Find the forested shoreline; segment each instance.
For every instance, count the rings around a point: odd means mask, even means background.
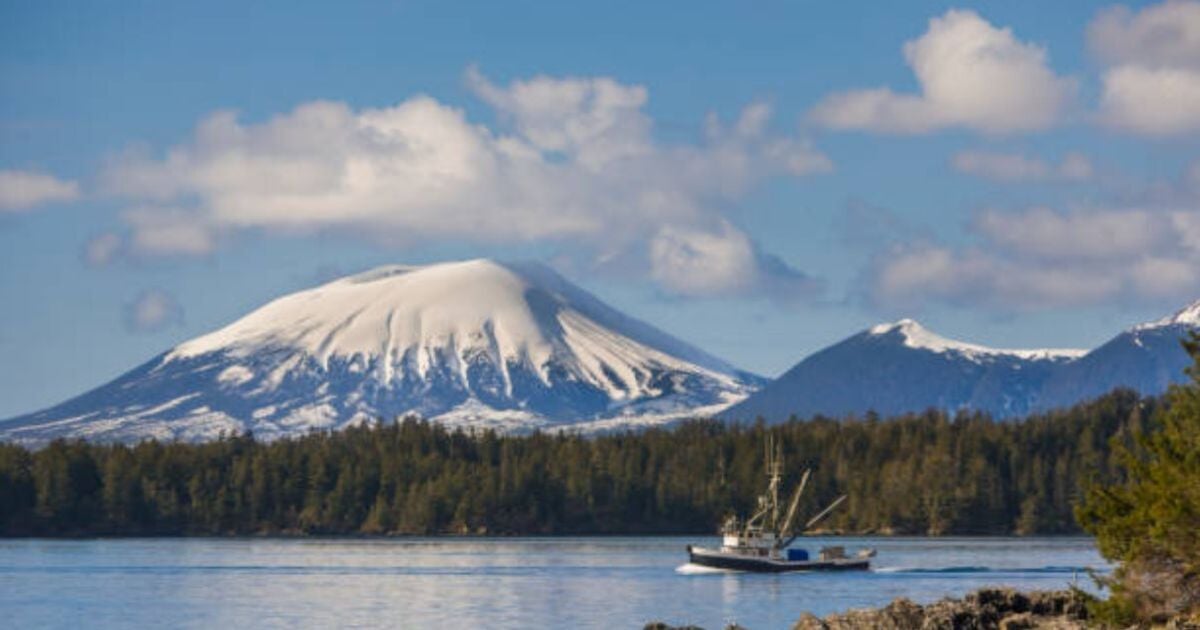
[[[806,466],[815,469],[800,509],[811,513],[843,492],[851,497],[824,525],[831,530],[850,533],[940,535],[1081,534],[1072,512],[1088,482],[1110,480],[1117,466],[1109,438],[1153,429],[1163,408],[1161,401],[1119,390],[1096,401],[1015,422],[996,422],[982,415],[929,412],[888,419],[864,418],[795,420],[778,425],[729,425],[707,420],[688,421],[672,428],[587,437],[569,434],[500,435],[490,431],[466,433],[410,419],[263,443],[245,435],[199,444],[146,442],[131,446],[58,441],[33,451],[17,445],[0,445],[0,536],[298,535],[487,534],[710,534],[728,512],[747,513],[764,483],[763,452],[769,434],[784,448],[786,485],[792,485]]]

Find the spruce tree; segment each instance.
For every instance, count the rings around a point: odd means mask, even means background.
[[[1096,607],[1101,618],[1112,623],[1155,622],[1176,614],[1200,614],[1200,336],[1195,333],[1183,344],[1195,362],[1187,371],[1191,382],[1171,388],[1167,396],[1167,411],[1161,415],[1161,425],[1154,432],[1137,434],[1131,442],[1113,444],[1124,477],[1115,483],[1094,485],[1088,490],[1085,501],[1077,510],[1077,518],[1086,530],[1095,535],[1102,555],[1119,564],[1112,577],[1105,581],[1111,590],[1110,598]]]

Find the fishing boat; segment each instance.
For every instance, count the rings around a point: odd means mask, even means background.
[[[875,551],[871,549],[862,549],[850,556],[842,546],[821,547],[814,558],[810,556],[807,549],[790,547],[792,543],[826,517],[847,498],[843,494],[799,528],[794,527],[797,508],[811,473],[811,469],[805,470],[785,513],[780,512],[779,493],[782,476],[782,454],[768,441],[767,452],[767,473],[769,481],[766,493],[758,497],[756,513],[743,521],[734,516],[729,517],[721,527],[722,544],[717,549],[688,545],[687,550],[691,564],[714,568],[755,572],[825,571],[868,570]]]

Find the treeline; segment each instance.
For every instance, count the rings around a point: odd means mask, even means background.
[[[17,445],[0,445],[0,534],[11,536],[301,534],[575,534],[710,533],[729,512],[747,513],[765,484],[764,449],[769,434],[784,448],[786,488],[795,483],[806,466],[815,468],[801,510],[811,514],[843,492],[851,497],[824,526],[846,532],[933,534],[1063,534],[1080,532],[1071,512],[1086,482],[1111,478],[1115,464],[1109,438],[1153,427],[1161,403],[1119,391],[1093,402],[1018,422],[996,422],[981,414],[950,417],[935,411],[884,420],[875,417],[794,421],[778,425],[727,426],[713,421],[690,421],[673,428],[588,437],[566,434],[500,435],[490,431],[466,433],[410,419],[263,443],[245,435],[202,444],[146,442],[129,447],[59,440],[33,452]]]

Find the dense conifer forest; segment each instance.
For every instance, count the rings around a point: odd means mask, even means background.
[[[264,443],[246,435],[200,444],[146,442],[130,446],[58,441],[36,450],[0,444],[0,533],[11,536],[302,534],[588,534],[711,533],[726,513],[748,511],[764,484],[764,447],[769,434],[783,446],[787,486],[796,482],[805,466],[815,470],[801,508],[812,513],[843,492],[851,497],[824,526],[837,531],[910,534],[1079,534],[1072,511],[1088,482],[1108,479],[1117,468],[1109,438],[1152,429],[1162,413],[1160,401],[1119,391],[1092,402],[1017,422],[998,423],[984,416],[930,412],[889,419],[865,418],[795,420],[779,425],[728,426],[714,421],[690,421],[672,428],[589,437],[567,434],[505,435],[454,431],[411,419]]]

